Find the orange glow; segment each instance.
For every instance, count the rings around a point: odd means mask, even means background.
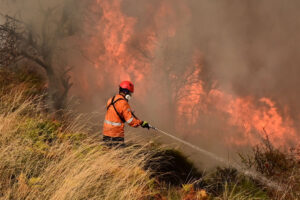
[[[177,107],[178,118],[183,118],[188,120],[183,124],[180,125],[179,130],[187,124],[191,127],[196,124],[199,116],[204,114],[212,114],[215,118],[220,119],[225,115],[227,116],[227,125],[239,128],[240,129],[242,136],[237,139],[229,133],[225,138],[228,144],[244,145],[251,144],[255,144],[261,140],[267,133],[273,145],[282,146],[291,142],[295,144],[300,141],[292,122],[286,108],[284,113],[280,113],[274,101],[266,97],[256,99],[253,97],[236,97],[230,94],[225,93],[219,89],[213,89],[207,92],[203,88],[204,82],[198,79],[198,81],[187,81],[189,84],[182,87],[183,90],[189,92],[186,96],[178,101],[178,109]],[[192,79],[199,76],[202,67],[194,63],[196,65],[196,69],[189,79]]]
[[[157,49],[160,48],[160,41],[164,41],[168,37],[174,37],[176,34],[176,28],[169,20],[176,22],[176,13],[173,11],[171,2],[165,1],[160,2],[159,10],[151,7],[151,3],[149,3],[149,11],[153,17],[153,21],[145,26],[140,30],[136,31],[135,27],[138,22],[136,18],[127,15],[122,12],[122,1],[118,0],[96,0],[93,4],[91,10],[98,14],[100,10],[102,15],[99,19],[96,25],[86,24],[88,31],[92,25],[94,32],[90,34],[89,45],[86,50],[87,54],[94,56],[94,70],[98,77],[96,85],[98,85],[100,89],[106,84],[102,82],[106,77],[110,77],[110,84],[116,85],[123,80],[130,80],[134,82],[140,99],[140,97],[145,97],[148,85],[146,75],[151,74],[153,64],[151,60],[155,55]],[[152,28],[163,30],[167,30],[164,34],[160,34]]]
[[[134,82],[138,93],[138,97],[141,102],[147,97],[147,91],[160,87],[154,83],[157,77],[153,72],[154,67],[159,68],[164,68],[162,58],[159,54],[166,39],[176,37],[178,33],[178,27],[191,17],[188,9],[182,1],[180,8],[186,17],[178,18],[171,2],[162,0],[158,9],[151,7],[151,2],[148,6],[152,21],[137,30],[138,19],[127,15],[122,12],[122,0],[96,0],[92,7],[93,12],[101,12],[101,16],[97,22],[89,39],[89,46],[87,49],[88,54],[94,57],[93,71],[98,80],[93,83],[93,87],[104,88],[108,81],[116,85],[122,80],[130,80]],[[226,136],[225,139],[228,144],[244,145],[257,143],[264,134],[264,130],[268,133],[272,142],[276,145],[284,145],[291,141],[297,142],[299,140],[291,118],[289,116],[288,109],[280,110],[275,100],[265,97],[257,99],[251,96],[246,97],[242,97],[226,92],[219,88],[215,87],[209,91],[205,88],[206,84],[201,78],[202,67],[199,63],[203,56],[197,48],[193,56],[191,55],[192,64],[188,66],[182,66],[188,70],[181,75],[186,78],[180,88],[174,88],[174,91],[179,92],[179,96],[173,94],[176,107],[176,121],[181,123],[176,123],[176,127],[177,131],[181,131],[191,126],[191,134],[197,134],[195,128],[201,115],[210,115],[215,117],[216,119],[225,120],[228,127],[233,127],[239,130],[240,134],[238,140],[233,134],[225,132]],[[81,81],[85,92],[90,96],[92,91],[89,87],[89,80],[86,76],[79,80]],[[170,82],[180,80],[180,78],[170,72],[165,78]],[[161,94],[160,99],[165,100],[164,94]]]

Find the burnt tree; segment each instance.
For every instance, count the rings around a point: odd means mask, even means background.
[[[2,24],[0,24],[0,67],[9,67],[25,59],[33,63],[44,70],[48,80],[48,97],[50,108],[56,111],[62,110],[65,106],[68,93],[72,85],[68,73],[72,68],[66,64],[57,63],[56,57],[62,49],[61,42],[62,40],[75,34],[75,27],[70,23],[68,15],[63,11],[61,16],[58,18],[53,18],[53,16],[57,16],[56,8],[52,9],[48,9],[43,12],[42,23],[38,30],[31,24],[25,23],[13,17],[2,15],[2,17],[6,21]]]

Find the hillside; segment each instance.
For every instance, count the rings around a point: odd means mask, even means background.
[[[59,119],[55,119],[53,114],[47,108],[47,103],[44,98],[46,86],[45,82],[35,71],[25,70],[14,70],[0,69],[0,165],[0,200],[35,199],[131,199],[223,199],[299,199],[299,161],[290,154],[285,154],[274,148],[265,149],[265,146],[256,147],[253,155],[243,156],[245,167],[260,169],[259,172],[274,180],[280,181],[286,185],[285,191],[275,191],[262,185],[258,182],[239,173],[233,168],[217,168],[210,172],[201,172],[201,169],[196,169],[186,157],[176,150],[160,146],[151,142],[144,144],[131,144],[124,148],[110,149],[101,144],[101,134],[91,132],[87,122],[87,116],[65,111],[65,115]]]

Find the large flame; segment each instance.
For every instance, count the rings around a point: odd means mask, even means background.
[[[136,22],[136,19],[129,17],[125,15],[121,12],[121,1],[117,0],[108,1],[106,0],[98,0],[97,3],[101,8],[103,13],[101,19],[97,25],[97,31],[99,39],[103,42],[102,46],[103,50],[103,54],[98,55],[97,64],[96,62],[95,68],[99,68],[108,74],[115,74],[111,78],[114,83],[117,83],[121,80],[130,80],[132,76],[132,78],[138,82],[144,78],[143,70],[139,70],[139,66],[144,65],[139,60],[127,51],[126,47],[131,37],[134,33],[134,26]],[[99,43],[99,40],[96,39],[96,42]],[[149,70],[149,67],[144,68]],[[101,39],[106,38],[103,40]]]
[[[205,84],[201,79],[197,79],[201,70],[201,65],[194,63],[196,69],[189,79],[193,79],[193,81],[187,81],[191,84],[184,85],[181,89],[188,93],[186,96],[178,101],[178,105],[177,110],[179,118],[183,117],[188,120],[184,122],[185,124],[180,124],[178,128],[182,131],[184,131],[187,124],[191,127],[196,124],[200,115],[210,114],[213,113],[217,117],[226,115],[226,118],[228,125],[238,127],[243,135],[242,139],[237,139],[231,136],[230,134],[225,137],[227,143],[240,145],[255,144],[267,136],[268,136],[272,143],[278,146],[284,146],[291,143],[296,144],[300,141],[294,126],[293,121],[289,116],[288,107],[285,105],[284,113],[280,113],[278,108],[275,102],[269,98],[263,97],[256,99],[250,96],[244,97],[235,97],[234,95],[226,93],[217,88],[205,91],[203,85]]]
[[[160,90],[159,86],[153,81],[151,81],[151,77],[155,77],[153,68],[159,69],[165,67],[156,55],[160,52],[160,44],[167,39],[175,36],[180,23],[184,23],[182,19],[176,19],[176,13],[172,8],[172,2],[165,0],[161,0],[159,8],[153,11],[150,1],[147,11],[152,14],[152,22],[147,26],[137,28],[138,19],[134,17],[126,15],[122,10],[122,0],[96,0],[92,6],[92,10],[96,13],[101,11],[101,15],[93,26],[88,28],[94,32],[91,34],[87,51],[89,55],[93,55],[94,59],[93,69],[97,80],[95,84],[99,88],[103,88],[108,85],[116,85],[122,80],[130,80],[134,81],[139,92],[139,100],[142,101],[147,97],[147,91],[152,90]],[[176,106],[175,114],[177,123],[176,128],[178,131],[187,132],[185,127],[191,127],[188,132],[197,133],[194,128],[200,115],[212,114],[217,118],[224,118],[229,126],[236,127],[241,130],[242,135],[237,139],[229,134],[226,137],[226,142],[232,144],[242,145],[255,143],[267,134],[275,145],[286,145],[290,140],[299,141],[292,120],[289,116],[288,107],[282,111],[277,107],[276,101],[266,97],[257,98],[249,96],[245,97],[240,97],[221,90],[222,89],[216,87],[208,91],[204,88],[205,82],[200,77],[202,66],[196,61],[205,55],[201,55],[201,47],[195,49],[195,54],[190,59],[195,61],[190,66],[182,66],[187,69],[185,74],[176,75],[170,74],[164,78],[169,80],[172,90],[183,94],[179,99],[174,93],[172,96]],[[179,86],[171,83],[181,78],[181,76],[185,78],[184,84]],[[87,78],[83,78],[84,87],[87,92],[88,90]],[[188,15],[188,11],[182,2],[183,12]],[[185,20],[189,20],[188,16]]]

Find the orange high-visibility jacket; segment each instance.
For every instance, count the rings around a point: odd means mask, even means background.
[[[128,123],[130,126],[135,127],[139,126],[142,122],[142,121],[136,118],[132,113],[130,106],[127,101],[123,96],[118,94],[114,97],[114,106],[113,105],[111,105],[113,97],[108,100],[107,105],[107,109],[108,107],[106,114],[103,127],[103,135],[111,137],[124,137],[124,123]],[[116,113],[119,112],[120,116]],[[116,110],[115,111],[114,107],[115,105]]]

